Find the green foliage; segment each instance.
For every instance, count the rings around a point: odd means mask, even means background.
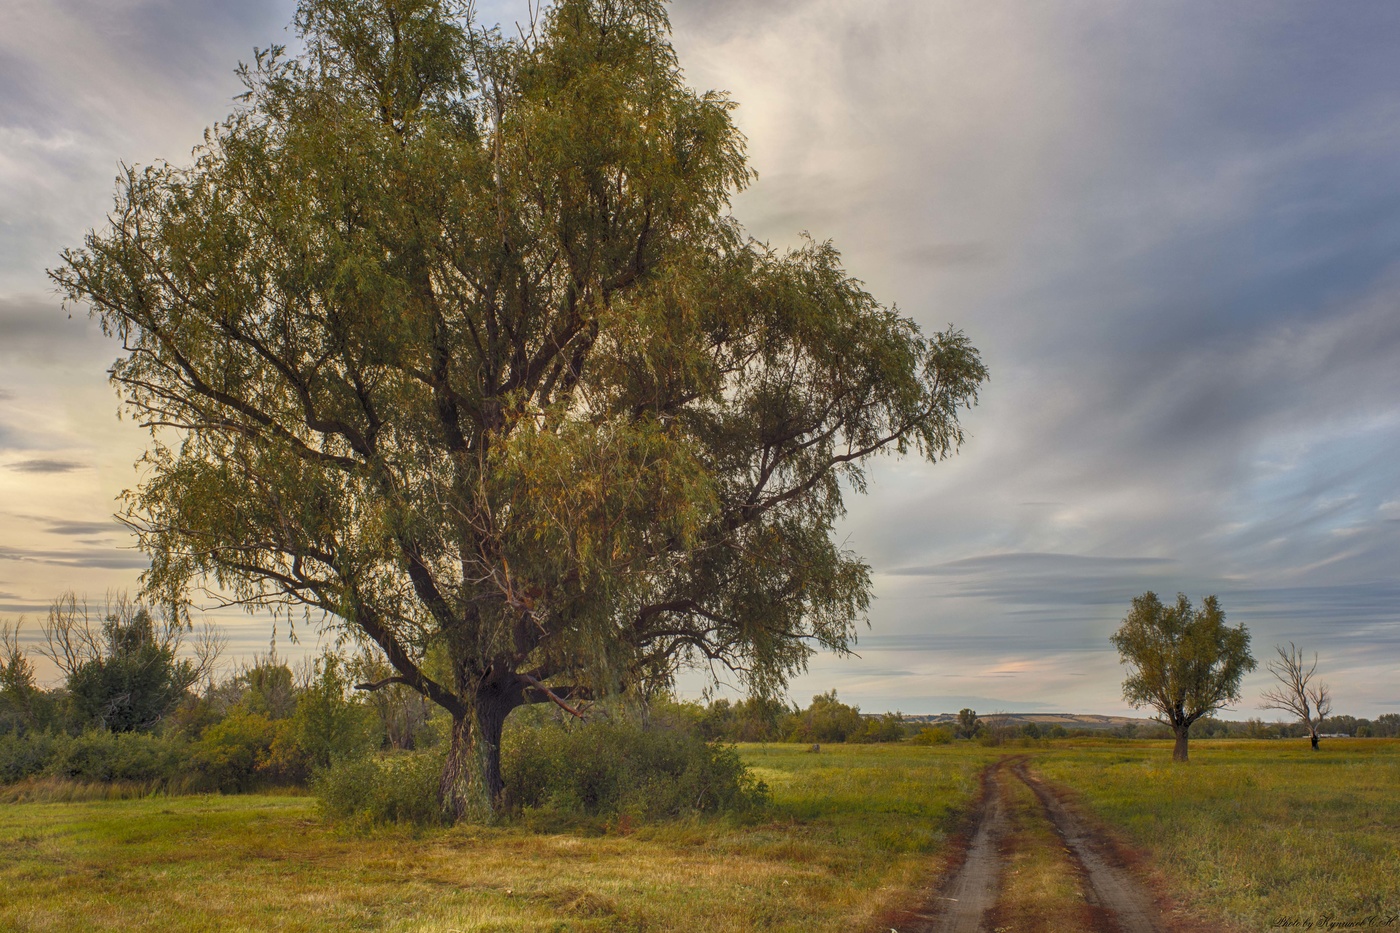
[[[767,786],[751,777],[733,747],[709,744],[694,734],[670,728],[643,729],[638,723],[617,719],[589,721],[571,728],[549,722],[534,728],[508,729],[502,754],[508,799],[513,808],[549,816],[572,817],[627,816],[650,820],[695,813],[746,812],[763,806],[767,798]]]
[[[131,601],[123,594],[109,595],[100,626],[93,626],[87,601],[69,590],[53,601],[44,630],[47,647],[39,649],[56,663],[65,676],[68,712],[72,727],[105,729],[117,732],[153,729],[186,698],[188,689],[211,667],[219,649],[217,639],[196,644],[197,660],[175,658],[188,624],[176,601],[157,614],[140,601]]]
[[[968,708],[962,708],[958,714],[956,733],[957,737],[970,739],[980,736],[984,730],[984,723],[977,716],[975,710]]]
[[[59,735],[51,738],[42,772],[47,775],[89,782],[175,782],[181,776],[187,750],[185,743],[177,738],[139,732],[115,733],[104,730],[91,730],[77,735]],[[31,736],[40,747],[45,737]]]
[[[52,778],[93,784],[122,782],[181,789],[191,786],[188,764],[190,751],[188,743],[179,736],[147,733],[113,733],[103,730],[91,730],[75,734],[31,730],[0,734],[0,785],[10,785],[31,778]]]
[[[54,746],[58,739],[51,733],[35,731],[17,731],[0,732],[0,784],[6,785],[43,773],[54,754]]]
[[[1131,610],[1111,640],[1119,650],[1121,662],[1131,670],[1123,685],[1124,698],[1135,707],[1152,706],[1176,732],[1180,742],[1175,757],[1186,758],[1185,741],[1191,724],[1239,698],[1239,686],[1243,675],[1257,666],[1249,650],[1250,636],[1243,624],[1235,628],[1226,628],[1224,615],[1215,596],[1207,596],[1197,611],[1184,594],[1179,594],[1175,606],[1166,606],[1150,591],[1134,599]]]
[[[0,623],[0,735],[46,728],[56,723],[59,713],[57,698],[37,686],[32,663],[18,645],[21,621],[12,625],[8,622]]]
[[[520,39],[478,28],[467,5],[408,0],[302,0],[295,21],[304,52],[263,51],[242,74],[249,91],[239,110],[210,130],[191,167],[162,164],[123,173],[109,221],[52,274],[70,300],[87,304],[125,348],[111,375],[133,415],[169,426],[154,442],[123,508],[153,562],[144,584],[170,600],[207,576],[245,602],[309,604],[377,644],[400,678],[462,722],[450,754],[455,766],[479,761],[489,783],[499,781],[493,754],[509,710],[528,702],[604,694],[640,681],[668,681],[682,664],[728,666],[760,693],[773,693],[819,649],[847,652],[870,599],[869,568],[832,539],[846,490],[865,488],[864,463],[881,450],[942,459],[964,440],[958,417],[988,375],[975,348],[956,329],[928,336],[846,274],[835,247],[815,240],[784,254],[747,239],[728,213],[729,197],[751,178],[727,96],[686,87],[659,0],[560,0]],[[445,659],[445,673],[429,671],[433,651]]]
[[[712,701],[704,710],[697,724],[698,733],[707,740],[720,740],[728,742],[759,742],[784,740],[790,730],[789,724],[794,711],[780,700],[772,698],[751,697],[735,702],[722,698]]]
[[[951,744],[954,739],[954,734],[952,729],[945,726],[937,727],[924,727],[910,740],[913,744],[926,746]]]
[[[316,774],[311,784],[324,815],[366,825],[397,824],[428,826],[445,822],[447,815],[438,800],[438,786],[444,757],[440,750],[371,757],[341,759]]]
[[[273,765],[273,749],[284,729],[261,713],[238,706],[231,710],[226,718],[204,731],[190,758],[190,765],[201,777],[203,786],[226,793],[249,791],[267,783],[287,768]]]
[[[290,738],[313,768],[326,768],[339,759],[364,757],[378,747],[382,740],[378,720],[373,711],[351,699],[344,661],[333,654],[325,654],[314,662],[312,680],[298,698],[295,711],[290,722]]]
[[[808,708],[796,714],[790,726],[787,740],[797,742],[828,743],[843,742],[861,733],[866,724],[858,709],[838,701],[836,690],[812,697],[812,702]]]
[[[238,693],[237,703],[249,711],[262,714],[273,721],[290,717],[295,711],[299,701],[292,670],[286,663],[270,653],[239,672],[233,679],[231,688]]]
[[[847,741],[862,743],[877,743],[901,741],[906,735],[903,717],[898,713],[885,713],[878,717],[864,717],[861,728],[855,733],[847,737]]]

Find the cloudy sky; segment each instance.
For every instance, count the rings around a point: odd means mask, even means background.
[[[1364,716],[1400,711],[1400,63],[1400,5],[1310,3],[1008,3],[679,0],[672,9],[676,45],[692,85],[732,91],[759,182],[735,201],[735,213],[758,238],[787,245],[803,230],[834,241],[872,292],[932,329],[956,323],[981,350],[993,373],[960,455],[939,465],[882,460],[841,533],[874,567],[877,597],[854,659],[818,658],[792,696],[833,688],[865,709],[1123,712],[1120,665],[1107,640],[1137,593],[1219,595],[1230,621],[1248,624],[1260,660],[1290,640],[1318,654],[1341,711]],[[0,0],[6,29],[0,37],[0,619],[26,617],[28,639],[55,593],[132,587],[144,561],[112,516],[115,495],[136,481],[142,434],[119,419],[105,371],[116,351],[79,309],[63,312],[44,271],[105,216],[119,163],[181,162],[239,90],[232,68],[257,46],[291,41],[287,0]],[[237,656],[266,648],[272,631],[268,619],[223,615]],[[511,22],[525,15],[524,3],[480,2],[481,18]],[[1236,719],[1257,714],[1263,671],[1248,678]]]

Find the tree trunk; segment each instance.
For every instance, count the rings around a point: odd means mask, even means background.
[[[1315,751],[1319,749],[1319,738],[1316,731],[1310,732],[1311,748]]]
[[[1173,761],[1188,762],[1188,748],[1189,726],[1176,726],[1174,729],[1176,739],[1173,754]]]
[[[449,748],[439,786],[439,801],[445,815],[453,823],[459,822],[481,808],[485,801],[476,799],[474,793],[481,783],[473,780],[472,743],[472,720],[471,715],[454,713]]]
[[[510,692],[483,685],[469,710],[454,716],[451,741],[439,788],[439,797],[445,813],[453,823],[468,820],[488,821],[503,810],[504,783],[501,769],[500,746],[504,723],[511,710],[523,702],[519,691]]]

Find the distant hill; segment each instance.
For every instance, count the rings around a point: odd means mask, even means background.
[[[1141,727],[1150,727],[1158,725],[1153,719],[1119,716],[1060,713],[978,713],[979,718],[985,721],[994,715],[1004,719],[1009,724],[1020,726],[1032,723],[1048,727],[1058,724],[1067,729],[1114,729],[1129,725]],[[941,713],[937,714],[904,714],[904,721],[933,724],[954,723],[957,719],[957,713]]]

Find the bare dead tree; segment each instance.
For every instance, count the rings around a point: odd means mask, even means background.
[[[38,652],[52,660],[66,678],[70,678],[80,666],[102,655],[102,641],[100,624],[96,627],[86,598],[79,599],[75,592],[70,590],[57,597],[51,605],[47,618],[42,624],[45,643],[36,647]]]
[[[998,710],[987,716],[982,720],[985,727],[985,741],[991,745],[1000,746],[1006,743],[1012,735],[1014,728],[1011,723],[1010,714],[1002,710]]]
[[[1328,686],[1324,683],[1313,683],[1318,659],[1315,652],[1311,665],[1307,665],[1300,649],[1291,642],[1287,649],[1276,645],[1277,659],[1269,661],[1266,666],[1279,683],[1278,687],[1266,691],[1263,695],[1264,702],[1261,708],[1282,710],[1293,714],[1307,727],[1313,750],[1319,748],[1319,731],[1322,722],[1332,711],[1332,703]]]

